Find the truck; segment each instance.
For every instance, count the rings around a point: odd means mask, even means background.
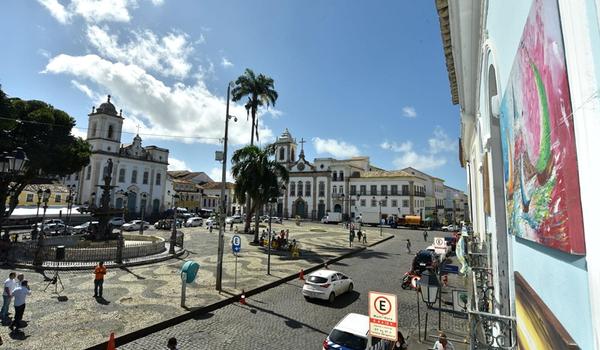
[[[380,214],[377,212],[363,212],[358,216],[356,220],[362,224],[375,226],[380,224]]]
[[[342,213],[336,212],[327,212],[327,215],[322,218],[321,221],[321,222],[326,224],[331,223],[335,224],[338,223],[342,222]]]
[[[404,225],[408,227],[414,228],[418,228],[422,226],[421,218],[420,216],[412,215],[408,215],[404,217]]]

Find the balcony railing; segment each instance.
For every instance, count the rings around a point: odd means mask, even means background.
[[[517,344],[516,337],[516,318],[493,313],[497,308],[495,304],[493,281],[494,277],[493,272],[489,265],[489,259],[487,245],[479,242],[475,239],[469,243],[469,252],[468,261],[471,268],[472,285],[471,294],[471,303],[469,314],[471,325],[471,349],[516,349]]]

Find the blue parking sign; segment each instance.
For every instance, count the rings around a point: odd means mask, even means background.
[[[234,235],[232,238],[232,251],[235,253],[239,253],[241,249],[241,237],[238,235]]]

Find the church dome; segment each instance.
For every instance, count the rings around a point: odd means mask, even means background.
[[[109,95],[108,94],[107,102],[101,104],[96,110],[97,113],[101,113],[109,115],[117,116],[117,112],[115,107],[110,101],[111,96]]]
[[[277,142],[294,142],[294,141],[291,134],[287,128],[286,128],[284,132],[277,138]]]

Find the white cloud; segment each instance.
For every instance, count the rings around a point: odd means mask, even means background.
[[[193,48],[189,42],[187,35],[182,33],[170,33],[163,37],[159,37],[150,30],[131,32],[132,38],[131,42],[120,44],[116,35],[110,35],[106,28],[102,28],[96,25],[92,25],[87,28],[87,37],[89,41],[100,53],[104,57],[110,58],[122,62],[131,63],[147,69],[151,69],[160,73],[166,76],[172,76],[180,78],[186,76],[192,67],[188,60]]]
[[[90,88],[86,85],[75,80],[71,80],[71,84],[77,89],[82,92],[87,96],[90,98],[94,98],[94,94]]]
[[[169,171],[178,170],[189,170],[188,166],[187,165],[184,161],[171,157],[169,157],[168,162],[169,162],[168,169]]]
[[[417,115],[416,109],[412,106],[404,106],[402,109],[403,116],[410,118],[415,118]]]
[[[350,157],[359,156],[360,152],[358,148],[351,144],[333,139],[322,139],[318,137],[313,138],[313,144],[318,154],[325,153],[330,154],[335,157],[342,158],[346,158]]]
[[[429,145],[431,153],[435,154],[442,152],[452,152],[458,150],[458,141],[450,139],[448,136],[440,126],[436,126],[434,130],[434,136],[428,140]]]
[[[211,179],[216,182],[221,182],[222,178],[222,168],[218,167],[214,167],[213,169],[212,167],[208,174]],[[229,170],[227,170],[226,175],[226,182],[235,182]]]
[[[170,86],[159,80],[137,65],[118,62],[114,63],[96,55],[76,56],[62,54],[50,59],[43,73],[74,75],[78,81],[87,80],[98,85],[113,96],[113,103],[124,110],[124,131],[135,131],[135,125],[139,123],[146,134],[165,135],[161,136],[143,137],[157,139],[176,138],[177,141],[190,143],[195,142],[218,144],[223,135],[225,107],[225,99],[212,94],[201,80],[192,85],[186,85],[182,83],[176,83]],[[249,143],[251,123],[242,118],[246,112],[242,105],[231,104],[230,113],[239,117],[237,123],[230,123],[229,136],[232,146]],[[263,125],[261,117],[259,121],[260,142],[265,142],[273,139],[272,131]],[[182,138],[187,135],[191,138]]]
[[[422,171],[436,169],[446,164],[447,160],[443,153],[451,153],[457,150],[457,141],[452,141],[440,126],[436,126],[433,132],[433,136],[428,139],[428,147],[421,152],[414,151],[412,141],[406,141],[400,144],[393,142],[385,141],[379,145],[382,149],[391,151],[397,153],[401,153],[393,161],[394,166],[398,168],[413,167]]]
[[[71,130],[71,134],[76,137],[80,137],[84,139],[88,138],[87,137],[87,129],[77,128],[78,127],[73,127]]]
[[[129,22],[131,18],[130,10],[137,8],[139,5],[138,0],[71,0],[68,5],[64,5],[57,0],[38,0],[38,2],[48,9],[53,17],[58,21],[63,24],[69,23],[73,16],[78,15],[82,17],[85,21],[90,23],[111,22]],[[163,4],[165,0],[149,0],[153,5],[158,6]]]
[[[233,66],[234,64],[226,58],[224,56],[221,61],[221,64],[224,68],[228,68]]]
[[[39,3],[49,10],[52,16],[58,21],[62,24],[70,23],[69,22],[72,15],[58,0],[38,0]]]

